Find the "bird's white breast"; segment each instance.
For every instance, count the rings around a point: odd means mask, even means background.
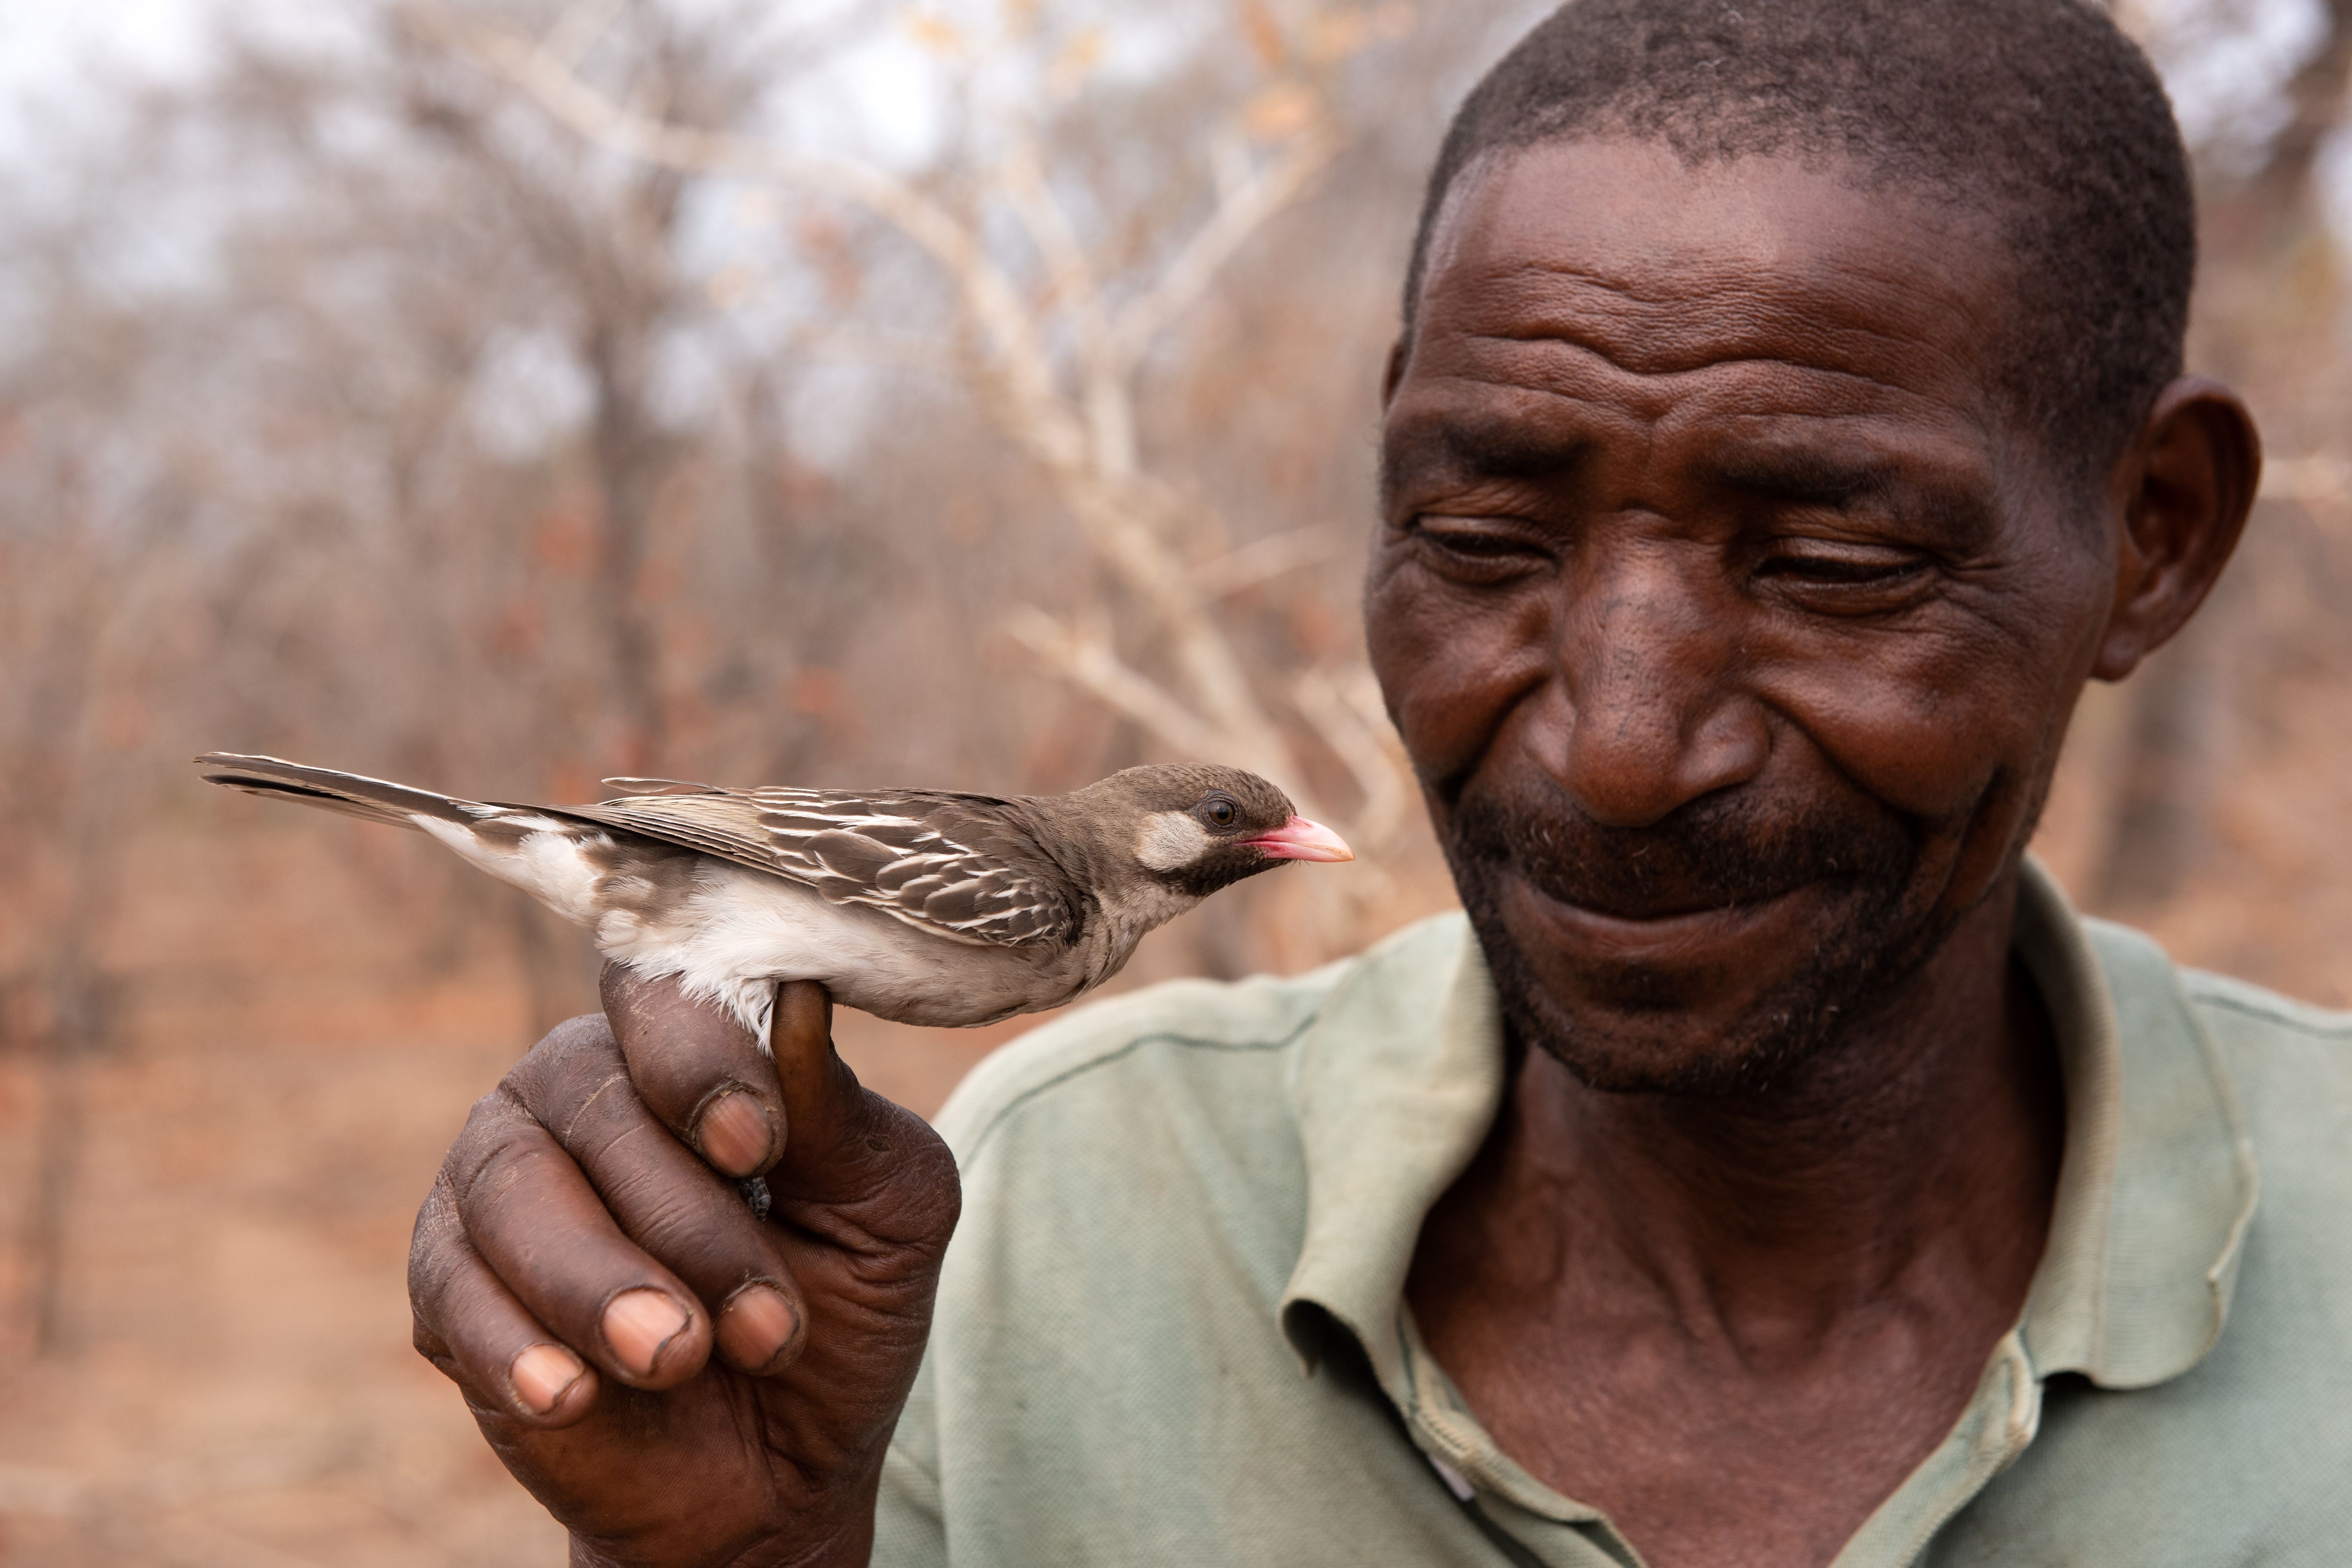
[[[677,975],[689,997],[720,1003],[764,1045],[778,981],[820,981],[837,1003],[894,1021],[931,1026],[967,1026],[1061,1004],[1118,967],[1138,934],[1097,927],[1085,943],[1005,945],[919,929],[871,906],[830,901],[804,884],[707,857],[637,851],[585,824],[530,815],[501,815],[493,832],[420,816],[417,824],[479,868],[530,893],[552,910],[591,931],[603,954],[651,979]]]
[[[764,1043],[774,984],[785,980],[818,980],[839,1004],[901,1023],[939,1026],[967,1026],[1065,1000],[1085,979],[1081,956],[1041,946],[1014,947],[960,941],[923,931],[877,910],[832,902],[801,884],[707,858],[697,866],[692,892],[671,907],[625,907],[613,900],[593,927],[600,950],[648,976],[678,975],[688,995],[720,1001]]]

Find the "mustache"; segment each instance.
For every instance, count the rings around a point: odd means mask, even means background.
[[[1911,834],[1894,814],[1816,809],[1780,813],[1735,795],[1710,796],[1688,803],[1656,823],[1637,828],[1598,824],[1561,795],[1539,801],[1481,794],[1457,796],[1444,832],[1445,850],[1456,871],[1485,882],[1497,870],[1516,874],[1558,901],[1625,918],[1655,918],[1763,902],[1823,880],[1892,889],[1904,881],[1918,850]]]

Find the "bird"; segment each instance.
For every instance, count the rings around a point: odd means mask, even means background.
[[[1343,862],[1355,856],[1337,832],[1300,816],[1276,785],[1237,767],[1169,763],[1127,769],[1071,794],[1024,797],[906,788],[866,792],[784,787],[729,788],[667,779],[607,778],[617,795],[586,805],[539,806],[478,801],[266,756],[212,752],[195,759],[207,783],[421,831],[589,931],[604,957],[652,980],[676,976],[688,998],[721,1007],[767,1051],[778,982],[815,980],[840,1004],[901,1024],[971,1027],[1066,1005],[1118,973],[1146,933],[1231,884],[1291,861]]]

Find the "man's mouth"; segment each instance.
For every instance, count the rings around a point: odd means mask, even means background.
[[[1786,872],[1767,881],[1747,881],[1733,887],[1717,879],[1688,875],[1643,875],[1631,868],[1608,868],[1620,874],[1598,876],[1561,875],[1539,864],[1519,863],[1507,868],[1551,903],[1610,921],[1637,924],[1670,921],[1702,916],[1732,916],[1775,901],[1811,883],[1815,879]]]
[[[1519,897],[1515,900],[1557,947],[1589,962],[1642,964],[1672,963],[1678,960],[1717,960],[1727,956],[1726,949],[1784,938],[1810,903],[1812,888],[1804,884],[1780,894],[1732,902],[1660,898],[1627,907],[1627,901],[1612,900],[1609,908],[1564,900],[1523,878],[1514,878]]]
[[[1641,899],[1605,895],[1579,896],[1562,893],[1531,881],[1537,891],[1555,904],[1608,921],[1634,924],[1656,923],[1712,915],[1727,915],[1770,902],[1779,895],[1735,897],[1700,893],[1680,895],[1663,893]]]

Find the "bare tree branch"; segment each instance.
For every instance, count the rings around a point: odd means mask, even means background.
[[[1221,597],[1238,593],[1285,574],[1325,562],[1337,553],[1340,541],[1337,531],[1326,525],[1313,525],[1264,537],[1192,568],[1193,586],[1206,597]]]
[[[994,199],[1013,213],[1047,274],[1043,300],[1031,306],[1008,267],[990,254],[979,225],[900,179],[858,162],[808,156],[756,138],[667,122],[615,101],[579,78],[560,50],[456,16],[435,0],[412,0],[418,28],[519,89],[564,126],[614,154],[686,171],[764,180],[858,206],[915,243],[949,274],[982,349],[972,366],[982,402],[1006,433],[1048,474],[1097,558],[1158,624],[1183,689],[1181,695],[1120,658],[1108,627],[1071,627],[1033,608],[1014,616],[1013,632],[1058,672],[1181,753],[1228,760],[1274,778],[1303,801],[1307,769],[1254,684],[1250,667],[1220,618],[1220,598],[1328,553],[1316,530],[1276,537],[1195,567],[1171,543],[1216,526],[1207,509],[1144,468],[1138,447],[1134,385],[1141,360],[1156,339],[1202,297],[1251,238],[1299,199],[1340,145],[1320,110],[1246,176],[1222,177],[1216,207],[1145,289],[1117,313],[1107,310],[1101,276],[1053,190],[1034,139],[1024,132],[982,184],[980,211]],[[1314,687],[1312,724],[1356,777],[1368,823],[1394,826],[1402,775],[1326,681]],[[1074,344],[1074,376],[1056,366],[1055,342]],[[585,29],[566,20],[562,41]]]
[[[1118,659],[1103,627],[1074,627],[1033,606],[1022,606],[1006,619],[1006,631],[1073,682],[1091,692],[1179,752],[1202,757],[1215,755],[1221,739],[1217,731],[1154,682]]]
[[[1119,312],[1114,328],[1112,352],[1119,364],[1131,367],[1147,352],[1154,340],[1206,293],[1221,271],[1266,223],[1294,204],[1339,151],[1339,142],[1319,121],[1300,134],[1275,160],[1229,193],[1207,224],[1192,237],[1150,290]]]
[[[1354,823],[1371,842],[1384,841],[1403,821],[1412,802],[1404,783],[1401,752],[1384,718],[1377,727],[1367,722],[1359,702],[1351,700],[1342,683],[1344,679],[1318,667],[1303,672],[1292,682],[1292,697],[1299,711],[1349,770],[1363,797]]]
[[[883,218],[944,266],[1001,363],[996,367],[1022,416],[1019,432],[1049,468],[1084,464],[1084,438],[1053,385],[1049,357],[1010,277],[992,261],[970,228],[944,207],[901,181],[863,163],[803,155],[758,138],[667,123],[612,101],[534,43],[463,17],[429,0],[415,0],[404,11],[422,32],[520,88],[560,122],[610,152],[685,172],[724,174],[774,182],[850,203]]]
[[[623,0],[573,0],[541,41],[540,49],[551,63],[564,69],[572,68],[607,29],[621,5]]]

